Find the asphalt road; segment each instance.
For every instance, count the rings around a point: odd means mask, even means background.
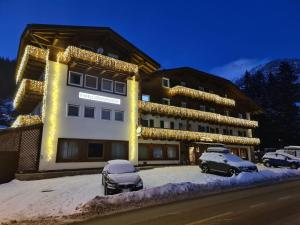
[[[290,182],[269,186],[250,189],[211,196],[192,200],[178,202],[166,205],[147,208],[129,212],[117,214],[98,218],[79,224],[84,225],[123,225],[127,224],[144,225],[156,225],[160,224],[165,225],[255,225],[300,225],[300,181],[294,181]]]

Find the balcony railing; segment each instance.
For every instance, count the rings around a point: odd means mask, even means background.
[[[253,128],[258,127],[258,122],[256,121],[249,120],[237,118],[233,117],[225,116],[215,113],[207,112],[191,109],[184,108],[173,106],[149,102],[139,101],[139,109],[144,113],[158,114],[168,116],[184,118],[188,119],[201,121],[206,122],[211,122],[219,124],[249,128]]]
[[[16,77],[16,81],[17,83],[21,81],[22,79],[28,63],[30,59],[40,61],[44,63],[45,63],[48,57],[48,50],[36,47],[29,45],[27,45],[24,52],[23,56],[17,70]],[[42,70],[44,69],[43,67]]]
[[[12,127],[20,127],[29,126],[33,125],[42,124],[42,120],[40,116],[36,115],[19,115],[12,125]]]
[[[44,90],[44,83],[41,81],[32,80],[28,79],[23,79],[16,94],[13,104],[15,109],[20,112],[25,113],[30,113],[38,103],[42,101]]]
[[[170,96],[181,95],[197,99],[201,99],[201,100],[217,104],[227,106],[231,106],[231,107],[235,106],[235,100],[219,96],[219,95],[206,92],[189,88],[181,86],[174,86],[176,87],[168,88],[167,89]]]
[[[259,145],[260,143],[260,139],[256,138],[241,137],[225,135],[208,133],[188,131],[178,130],[166,129],[156,128],[142,127],[140,136],[145,139],[155,139],[166,140],[189,141],[195,141],[214,142],[226,144],[230,144],[251,145]]]
[[[138,73],[138,66],[134,64],[126,62],[106,56],[99,54],[72,46],[68,46],[64,52],[60,52],[57,57],[59,62],[67,64],[68,63],[73,59],[78,60],[84,61],[95,65],[101,67],[101,68],[114,71],[127,74],[134,75]]]

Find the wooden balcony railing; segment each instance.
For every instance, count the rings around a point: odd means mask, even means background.
[[[145,139],[155,139],[166,140],[189,141],[196,141],[213,142],[227,144],[253,145],[259,145],[260,143],[260,139],[256,138],[241,137],[226,135],[207,133],[202,132],[198,132],[179,130],[166,129],[156,128],[142,127],[140,136]]]
[[[68,46],[64,52],[60,52],[57,57],[59,62],[67,64],[68,63],[73,59],[78,60],[84,61],[100,67],[104,69],[132,75],[134,75],[138,73],[138,66],[134,64],[126,62],[106,56],[89,51],[72,46]]]
[[[175,117],[184,118],[188,119],[201,121],[206,122],[212,122],[214,123],[227,125],[241,127],[249,128],[253,128],[258,127],[258,122],[256,121],[249,120],[226,116],[220,114],[196,110],[173,106],[149,102],[139,101],[139,109],[144,113],[156,114]]]
[[[168,88],[167,87],[168,93],[170,96],[181,95],[197,99],[201,99],[200,100],[213,103],[226,106],[231,106],[231,107],[235,106],[235,100],[219,96],[219,95],[206,92],[189,88],[182,86],[174,86],[176,87]]]

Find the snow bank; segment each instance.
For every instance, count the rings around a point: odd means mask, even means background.
[[[57,178],[33,181],[22,181],[14,180],[9,183],[0,185],[0,223],[5,221],[16,220],[36,219],[47,217],[58,217],[82,213],[106,213],[116,210],[121,210],[139,207],[149,204],[156,204],[198,195],[203,195],[208,193],[219,192],[227,188],[242,187],[251,185],[255,183],[270,182],[277,182],[292,177],[300,176],[300,169],[296,170],[275,168],[270,170],[258,165],[260,172],[256,173],[243,173],[234,177],[223,177],[211,174],[202,174],[198,166],[174,166],[140,171],[139,174],[143,180],[145,189],[137,192],[124,193],[113,196],[104,196],[104,191],[101,182],[102,176],[99,174]]]

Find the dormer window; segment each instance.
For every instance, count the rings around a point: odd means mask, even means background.
[[[165,77],[163,77],[162,80],[162,86],[164,87],[168,87],[169,89],[170,85],[170,79]]]

